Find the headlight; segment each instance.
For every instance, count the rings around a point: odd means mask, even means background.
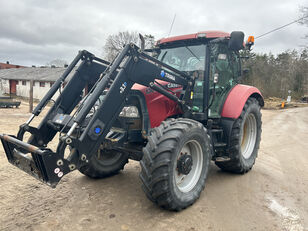
[[[119,115],[121,117],[137,118],[139,118],[139,112],[137,107],[135,106],[125,106],[127,107],[123,107],[123,108]]]

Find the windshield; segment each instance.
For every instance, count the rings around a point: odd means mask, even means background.
[[[159,54],[158,55],[158,60],[168,65],[172,66],[172,67],[181,71],[189,71],[204,70],[205,66],[205,46],[203,43],[202,45],[186,46],[171,48],[161,49]]]

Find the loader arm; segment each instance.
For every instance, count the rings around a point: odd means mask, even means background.
[[[184,113],[190,113],[191,107],[191,92],[194,85],[194,78],[183,72],[177,70],[144,53],[134,44],[128,44],[112,63],[100,59],[86,51],[81,51],[64,73],[56,82],[34,110],[32,115],[26,123],[21,125],[17,137],[10,135],[0,134],[1,140],[9,162],[54,188],[64,175],[85,165],[97,151],[108,134],[113,123],[121,111],[127,99],[133,85],[137,83],[148,87],[177,102]],[[37,128],[29,125],[34,117],[39,115],[42,110],[61,86],[64,81],[80,61],[79,66],[64,89]],[[181,85],[183,90],[179,97],[154,82],[158,79]],[[90,119],[86,119],[88,114],[104,91],[106,94]],[[59,132],[59,142],[56,151],[49,149],[48,144]],[[94,86],[81,102],[83,90],[89,82],[95,82]],[[28,141],[23,141],[24,132],[30,132],[32,135]],[[68,147],[70,152],[67,158],[63,155]]]

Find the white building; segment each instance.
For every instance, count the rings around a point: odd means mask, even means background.
[[[0,89],[3,93],[15,95],[23,97],[29,97],[30,87],[30,81],[32,80],[34,81],[33,90],[33,98],[41,100],[47,92],[55,81],[62,75],[66,68],[63,67],[59,68],[43,67],[45,68],[35,67],[30,67],[28,68],[22,68],[14,69],[16,68],[8,69],[0,69]],[[68,80],[74,72],[74,69],[70,75],[67,79]],[[59,93],[57,91],[55,98]]]

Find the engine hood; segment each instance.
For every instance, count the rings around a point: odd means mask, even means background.
[[[137,90],[141,92],[144,96],[146,102],[147,108],[149,115],[150,123],[152,128],[155,127],[159,126],[161,122],[170,117],[172,117],[176,115],[182,114],[182,112],[179,107],[177,103],[161,94],[153,90],[149,87],[144,86],[139,84],[135,84],[132,88],[133,90]],[[161,80],[157,80],[158,83],[168,88],[172,91],[179,97],[182,87],[180,85],[167,82]]]

